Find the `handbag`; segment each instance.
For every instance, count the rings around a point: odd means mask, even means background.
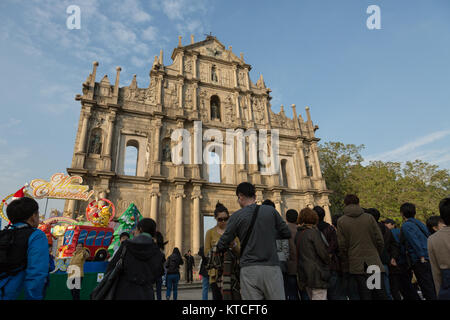
[[[126,246],[125,244],[119,259],[113,269],[106,273],[102,280],[92,292],[90,296],[91,300],[113,300],[118,283],[119,277],[123,270],[123,262],[126,251]]]

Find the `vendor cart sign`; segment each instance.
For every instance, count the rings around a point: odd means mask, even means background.
[[[55,199],[78,200],[88,201],[93,194],[94,190],[89,191],[89,186],[81,185],[83,181],[82,177],[78,176],[70,176],[63,173],[55,173],[50,179],[50,181],[39,179],[32,180],[30,186],[33,191],[33,197],[39,199],[48,198]]]

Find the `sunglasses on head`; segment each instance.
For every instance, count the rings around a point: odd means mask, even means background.
[[[228,217],[224,218],[218,218],[217,221],[220,222],[226,222],[228,219]]]

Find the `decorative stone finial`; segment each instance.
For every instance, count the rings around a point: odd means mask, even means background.
[[[163,50],[162,49],[160,50],[159,63],[161,65],[163,65]]]
[[[230,45],[229,47],[229,51],[233,52],[232,51],[232,46]]]
[[[117,72],[120,72],[122,70],[120,66],[117,66],[116,69]]]
[[[244,54],[242,51],[240,54],[240,58],[243,62],[244,60]]]
[[[178,36],[179,42],[178,43],[178,47],[181,47],[182,45],[181,39],[182,41],[182,36]]]
[[[195,35],[191,34],[191,44],[194,44],[194,36]]]

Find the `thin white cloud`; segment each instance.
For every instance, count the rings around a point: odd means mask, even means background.
[[[450,161],[450,149],[446,148],[440,148],[440,149],[425,147],[450,135],[450,130],[442,130],[427,135],[405,144],[393,150],[374,155],[370,155],[365,158],[365,163],[376,160],[387,161],[394,161],[398,162],[413,161],[417,159],[431,163],[440,165]]]

